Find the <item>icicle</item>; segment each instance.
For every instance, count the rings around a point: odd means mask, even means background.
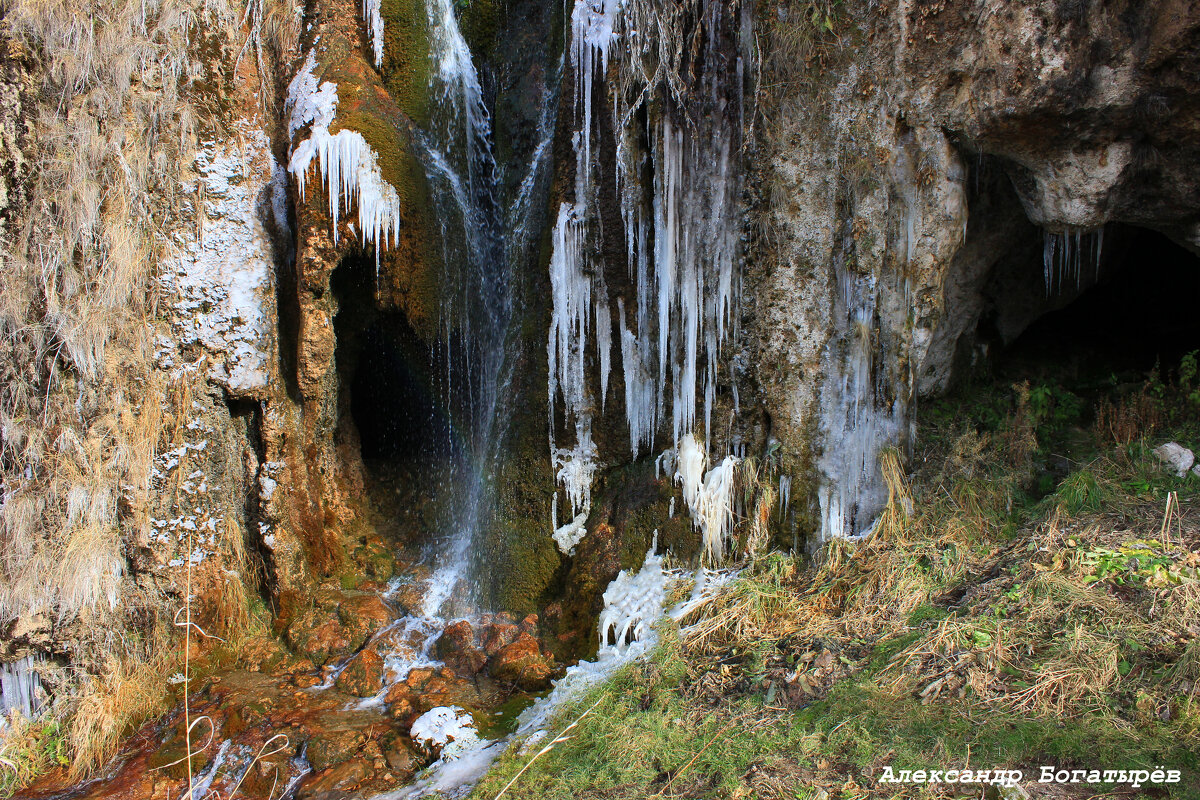
[[[384,46],[384,25],[381,15],[381,0],[363,0],[363,16],[368,30],[376,68],[381,68]]]
[[[315,51],[309,51],[303,65],[289,85],[285,109],[289,114],[289,140],[294,138],[299,129],[310,123],[317,127],[326,127],[333,122],[338,100],[336,84],[326,81],[319,85],[314,73],[316,66]]]
[[[680,448],[680,474],[687,473],[685,492],[711,558],[721,558],[732,512],[732,485],[736,454],[704,474],[718,388],[717,371],[720,352],[734,318],[738,232],[736,146],[725,120],[706,122],[700,130],[678,126],[669,107],[646,132],[651,146],[645,151],[633,112],[619,91],[615,98],[615,170],[629,276],[636,289],[636,310],[617,297],[617,321],[630,449],[635,458],[653,446],[669,392],[673,442]],[[648,9],[635,2],[628,6],[635,19],[621,17],[626,0],[575,0],[571,16],[570,62],[575,74],[577,118],[581,121],[573,139],[576,183],[573,203],[562,205],[553,231],[550,271],[553,307],[548,343],[551,449],[557,464],[571,463],[554,444],[555,404],[561,396],[568,420],[585,421],[589,432],[597,391],[586,384],[590,314],[594,314],[600,408],[604,410],[611,367],[611,302],[599,268],[589,262],[589,254],[597,250],[594,138],[595,103],[606,94],[595,85],[605,79],[610,52],[624,58],[633,54],[612,47],[624,30],[635,43]],[[706,32],[705,81],[719,100],[715,38],[723,6],[707,2],[701,11]],[[641,181],[646,158],[653,158],[653,185],[644,187]],[[703,404],[704,446],[696,441],[698,407]],[[627,60],[622,62],[622,80],[639,80]],[[681,442],[689,439],[687,456]]]
[[[651,625],[662,615],[669,578],[662,566],[662,557],[655,554],[656,541],[647,554],[641,569],[635,574],[623,569],[602,594],[604,607],[598,624],[601,648],[612,648],[620,652],[633,643],[648,639],[651,634]]]
[[[555,530],[552,537],[555,541],[561,553],[565,555],[571,554],[576,545],[583,539],[587,532],[586,527],[587,511],[579,514],[570,522]]]
[[[709,471],[705,478],[703,493],[703,500],[698,521],[702,534],[704,548],[711,562],[718,563],[724,559],[726,542],[732,537],[735,472],[739,460],[733,456],[727,456],[720,465]]]
[[[604,409],[611,367],[612,340],[612,324],[611,315],[607,299],[598,296],[596,306],[596,342],[600,363],[601,410]]]
[[[305,197],[306,177],[314,155],[318,158],[322,182],[329,196],[329,210],[332,221],[334,243],[338,238],[338,221],[344,195],[347,207],[357,201],[361,245],[374,244],[381,249],[387,247],[389,235],[393,246],[398,240],[400,221],[400,205],[396,190],[383,178],[378,166],[377,155],[358,132],[345,128],[332,136],[326,128],[314,125],[310,137],[295,148],[288,169],[296,178],[301,199]]]
[[[620,340],[625,390],[625,409],[629,430],[631,452],[636,456],[642,448],[652,448],[654,433],[657,426],[657,389],[654,376],[647,371],[641,342],[636,334],[627,327],[623,300],[618,297],[618,313],[620,328]]]
[[[738,459],[732,455],[727,457],[716,467],[704,474],[706,455],[691,433],[681,437],[676,478],[682,486],[683,497],[696,526],[701,531],[705,552],[711,561],[721,561],[724,556],[726,542],[732,534],[733,521],[734,481]]]
[[[779,508],[782,516],[786,517],[789,509],[790,502],[791,476],[787,475],[782,475],[779,479]]]
[[[879,453],[902,439],[907,423],[907,407],[901,395],[889,402],[880,399],[881,376],[876,374],[876,307],[879,291],[874,274],[856,274],[843,269],[837,275],[839,287],[835,317],[838,321],[840,341],[828,351],[830,383],[823,392],[822,417],[826,450],[818,463],[823,477],[818,491],[821,519],[820,537],[822,541],[837,537],[855,537],[867,530],[872,518],[883,506],[887,491],[878,465]]]
[[[1090,249],[1094,265],[1094,281],[1098,281],[1100,276],[1100,265],[1104,228],[1100,227],[1094,231],[1084,233],[1083,229],[1067,228],[1062,234],[1044,230],[1043,259],[1043,268],[1047,297],[1063,292],[1068,282],[1073,282],[1077,293],[1084,288],[1084,265],[1085,253]]]
[[[568,410],[574,412],[582,408],[584,397],[584,357],[588,315],[590,309],[591,281],[582,271],[583,246],[581,224],[574,206],[565,203],[560,206],[558,219],[552,234],[553,249],[550,264],[550,273],[552,293],[552,316],[548,347],[551,413],[552,418],[556,391],[561,392]]]
[[[41,678],[36,669],[38,665],[45,662],[45,656],[40,653],[34,653],[10,663],[0,663],[0,719],[5,718],[12,712],[17,711],[27,719],[32,719],[40,712],[42,704],[41,691]]]
[[[564,489],[571,506],[572,518],[591,509],[591,486],[597,467],[597,451],[591,437],[590,421],[582,418],[577,424],[577,444],[572,450],[558,450],[555,455],[556,479]]]
[[[703,487],[703,475],[707,459],[705,453],[698,445],[693,434],[688,434],[680,440],[675,478],[677,482],[681,484],[685,503],[694,515],[700,506]]]
[[[293,149],[288,169],[296,178],[300,197],[304,199],[308,172],[316,155],[322,180],[328,194],[334,241],[338,239],[338,223],[344,195],[346,206],[357,203],[360,244],[375,244],[377,253],[387,246],[389,235],[393,246],[398,240],[400,221],[400,205],[396,190],[382,177],[375,152],[358,132],[348,129],[331,134],[328,126],[333,123],[338,100],[336,85],[328,81],[318,85],[313,73],[316,64],[314,54],[310,51],[303,67],[290,84],[287,104],[290,108],[289,131],[292,136],[305,125],[311,124],[310,136]]]

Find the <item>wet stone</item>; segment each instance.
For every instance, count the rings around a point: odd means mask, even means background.
[[[516,641],[500,649],[489,659],[488,670],[490,675],[497,680],[516,684],[524,689],[533,690],[543,688],[547,685],[554,670],[553,661],[541,652],[538,642],[530,636],[524,635]]]
[[[315,734],[308,742],[306,749],[306,757],[314,770],[319,771],[331,766],[344,762],[355,756],[366,742],[366,737],[361,731],[350,729],[323,731]]]
[[[357,697],[370,697],[378,693],[382,685],[384,668],[384,661],[377,651],[368,648],[355,655],[338,678],[336,684],[339,689]]]

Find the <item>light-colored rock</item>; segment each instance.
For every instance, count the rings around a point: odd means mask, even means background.
[[[1195,454],[1190,450],[1174,442],[1168,442],[1154,449],[1153,454],[1175,471],[1177,476],[1182,477],[1191,469],[1196,462]]]

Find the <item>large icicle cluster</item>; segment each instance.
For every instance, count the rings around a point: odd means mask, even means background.
[[[696,526],[701,532],[705,555],[714,563],[724,558],[726,546],[732,535],[734,503],[734,485],[738,459],[728,455],[722,462],[706,472],[707,457],[693,435],[689,433],[681,437],[676,462],[677,470],[675,478],[682,486],[684,500]]]
[[[636,574],[623,569],[603,592],[604,607],[599,620],[600,647],[611,647],[621,651],[634,642],[645,642],[648,638],[653,624],[662,616],[667,588],[671,579],[663,569],[661,556],[657,555],[653,546],[646,556],[642,567]]]
[[[11,663],[0,664],[0,731],[6,725],[12,712],[18,712],[27,719],[32,719],[41,709],[44,699],[40,696],[41,688],[41,677],[36,667],[46,659],[40,654],[31,654]]]
[[[705,446],[710,438],[719,351],[731,327],[736,294],[737,221],[734,206],[738,187],[734,160],[736,127],[718,113],[690,119],[668,102],[650,125],[649,150],[643,153],[646,130],[634,121],[636,107],[658,92],[666,94],[670,78],[655,77],[648,87],[642,51],[629,43],[653,34],[654,9],[643,0],[577,0],[571,15],[571,64],[576,76],[575,192],[573,202],[561,204],[553,233],[550,273],[554,299],[548,346],[552,444],[557,468],[568,463],[561,454],[578,452],[581,447],[558,449],[553,436],[556,403],[560,396],[569,422],[575,420],[578,442],[590,441],[592,418],[606,403],[613,346],[612,300],[598,256],[599,227],[596,194],[596,103],[611,60],[618,60],[620,82],[639,88],[635,91],[613,90],[617,184],[626,239],[629,277],[637,296],[616,298],[618,343],[624,380],[624,405],[633,457],[652,449],[670,397],[673,444],[698,430],[697,409],[703,394]],[[732,76],[713,66],[717,20],[724,13],[718,0],[705,0],[699,13],[708,30],[704,91],[717,98],[721,81],[732,83]],[[653,184],[645,188],[640,180],[647,162],[653,164]],[[588,386],[589,363],[595,364],[600,386]],[[633,108],[625,104],[631,95],[638,97]]]
[[[377,257],[380,249],[397,242],[400,228],[400,202],[395,188],[383,178],[379,168],[377,155],[360,133],[346,128],[332,134],[328,127],[334,122],[338,100],[336,84],[326,81],[318,86],[314,71],[316,65],[315,54],[310,51],[302,68],[290,84],[287,104],[290,110],[289,132],[292,136],[305,125],[311,124],[309,137],[293,148],[288,170],[296,177],[301,198],[305,195],[307,176],[315,155],[318,162],[322,181],[329,197],[329,211],[332,219],[334,242],[338,237],[338,221],[344,200],[347,210],[353,204],[357,205],[360,240],[362,245],[375,244]]]
[[[829,347],[827,374],[841,377],[841,385],[824,392],[822,416],[828,426],[826,449],[819,463],[824,478],[817,490],[821,516],[820,540],[861,535],[869,531],[886,498],[886,487],[880,472],[879,457],[884,449],[904,440],[905,426],[909,424],[906,402],[900,395],[889,399],[882,373],[875,368],[875,357],[885,364],[889,354],[882,351],[876,311],[879,292],[874,274],[859,274],[843,268],[838,271],[834,313],[842,334]]]

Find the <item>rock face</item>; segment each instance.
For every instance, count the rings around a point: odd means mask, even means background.
[[[746,344],[758,369],[757,393],[796,469],[818,499],[819,516],[799,524],[827,536],[859,533],[868,528],[881,502],[877,457],[882,448],[907,442],[915,399],[943,391],[967,368],[976,352],[978,321],[990,314],[1003,342],[1011,341],[1035,317],[1070,301],[1096,277],[1103,226],[1120,223],[1154,228],[1196,252],[1200,186],[1191,167],[1200,155],[1195,94],[1188,87],[1197,74],[1200,20],[1194,3],[1014,3],[998,9],[980,3],[945,0],[935,3],[850,4],[838,11],[838,43],[805,26],[795,4],[779,3],[775,15],[759,19],[764,55],[761,133],[750,166],[762,191],[753,210],[759,237],[747,263]],[[1069,246],[1087,265],[1078,279],[1065,275]]]
[[[814,25],[810,1],[629,0],[567,14],[556,0],[469,3],[393,0],[379,4],[382,31],[353,0],[244,4],[184,0],[180,14],[123,7],[99,40],[36,3],[16,1],[0,34],[0,239],[5,270],[0,324],[1,514],[0,655],[6,663],[71,662],[40,685],[104,666],[117,642],[155,643],[185,606],[201,629],[232,640],[254,622],[284,642],[310,690],[348,656],[336,690],[362,698],[380,691],[383,664],[370,639],[396,616],[379,592],[396,570],[395,543],[420,547],[446,534],[427,477],[440,458],[493,494],[471,546],[479,605],[542,618],[452,624],[436,647],[445,670],[417,670],[386,694],[387,724],[403,728],[434,707],[469,705],[500,682],[542,689],[556,668],[538,636],[568,658],[587,653],[605,586],[656,540],[683,558],[700,553],[700,535],[684,507],[732,517],[731,502],[715,503],[723,459],[756,456],[785,500],[763,510],[778,544],[790,546],[868,532],[884,499],[879,454],[910,443],[919,400],[948,390],[978,362],[1104,277],[1130,226],[1152,229],[1200,255],[1200,7],[1196,0],[848,2],[832,4],[828,24]],[[357,754],[336,737],[314,747],[340,753],[305,781],[299,796],[339,796],[422,760],[393,739]],[[491,127],[455,147],[490,151],[492,176],[444,168],[465,154],[435,147],[451,106]],[[479,420],[478,330],[502,316],[503,359],[488,363],[495,415]],[[447,450],[397,465],[372,456],[373,439],[402,429],[401,446],[444,438]],[[679,492],[674,444],[704,440],[688,499]],[[492,249],[491,271],[460,268],[480,240]],[[398,377],[360,393],[383,352]],[[395,593],[409,612],[424,614],[418,579]],[[470,63],[475,103],[467,114],[465,82],[435,92]],[[125,652],[129,663],[158,662],[150,643]],[[466,241],[445,232],[464,223],[490,235]],[[458,17],[452,48],[444,12]],[[96,42],[81,59],[71,42]]]
[[[1168,442],[1154,449],[1153,454],[1174,471],[1178,477],[1184,477],[1196,462],[1195,454],[1190,450],[1174,442]]]

